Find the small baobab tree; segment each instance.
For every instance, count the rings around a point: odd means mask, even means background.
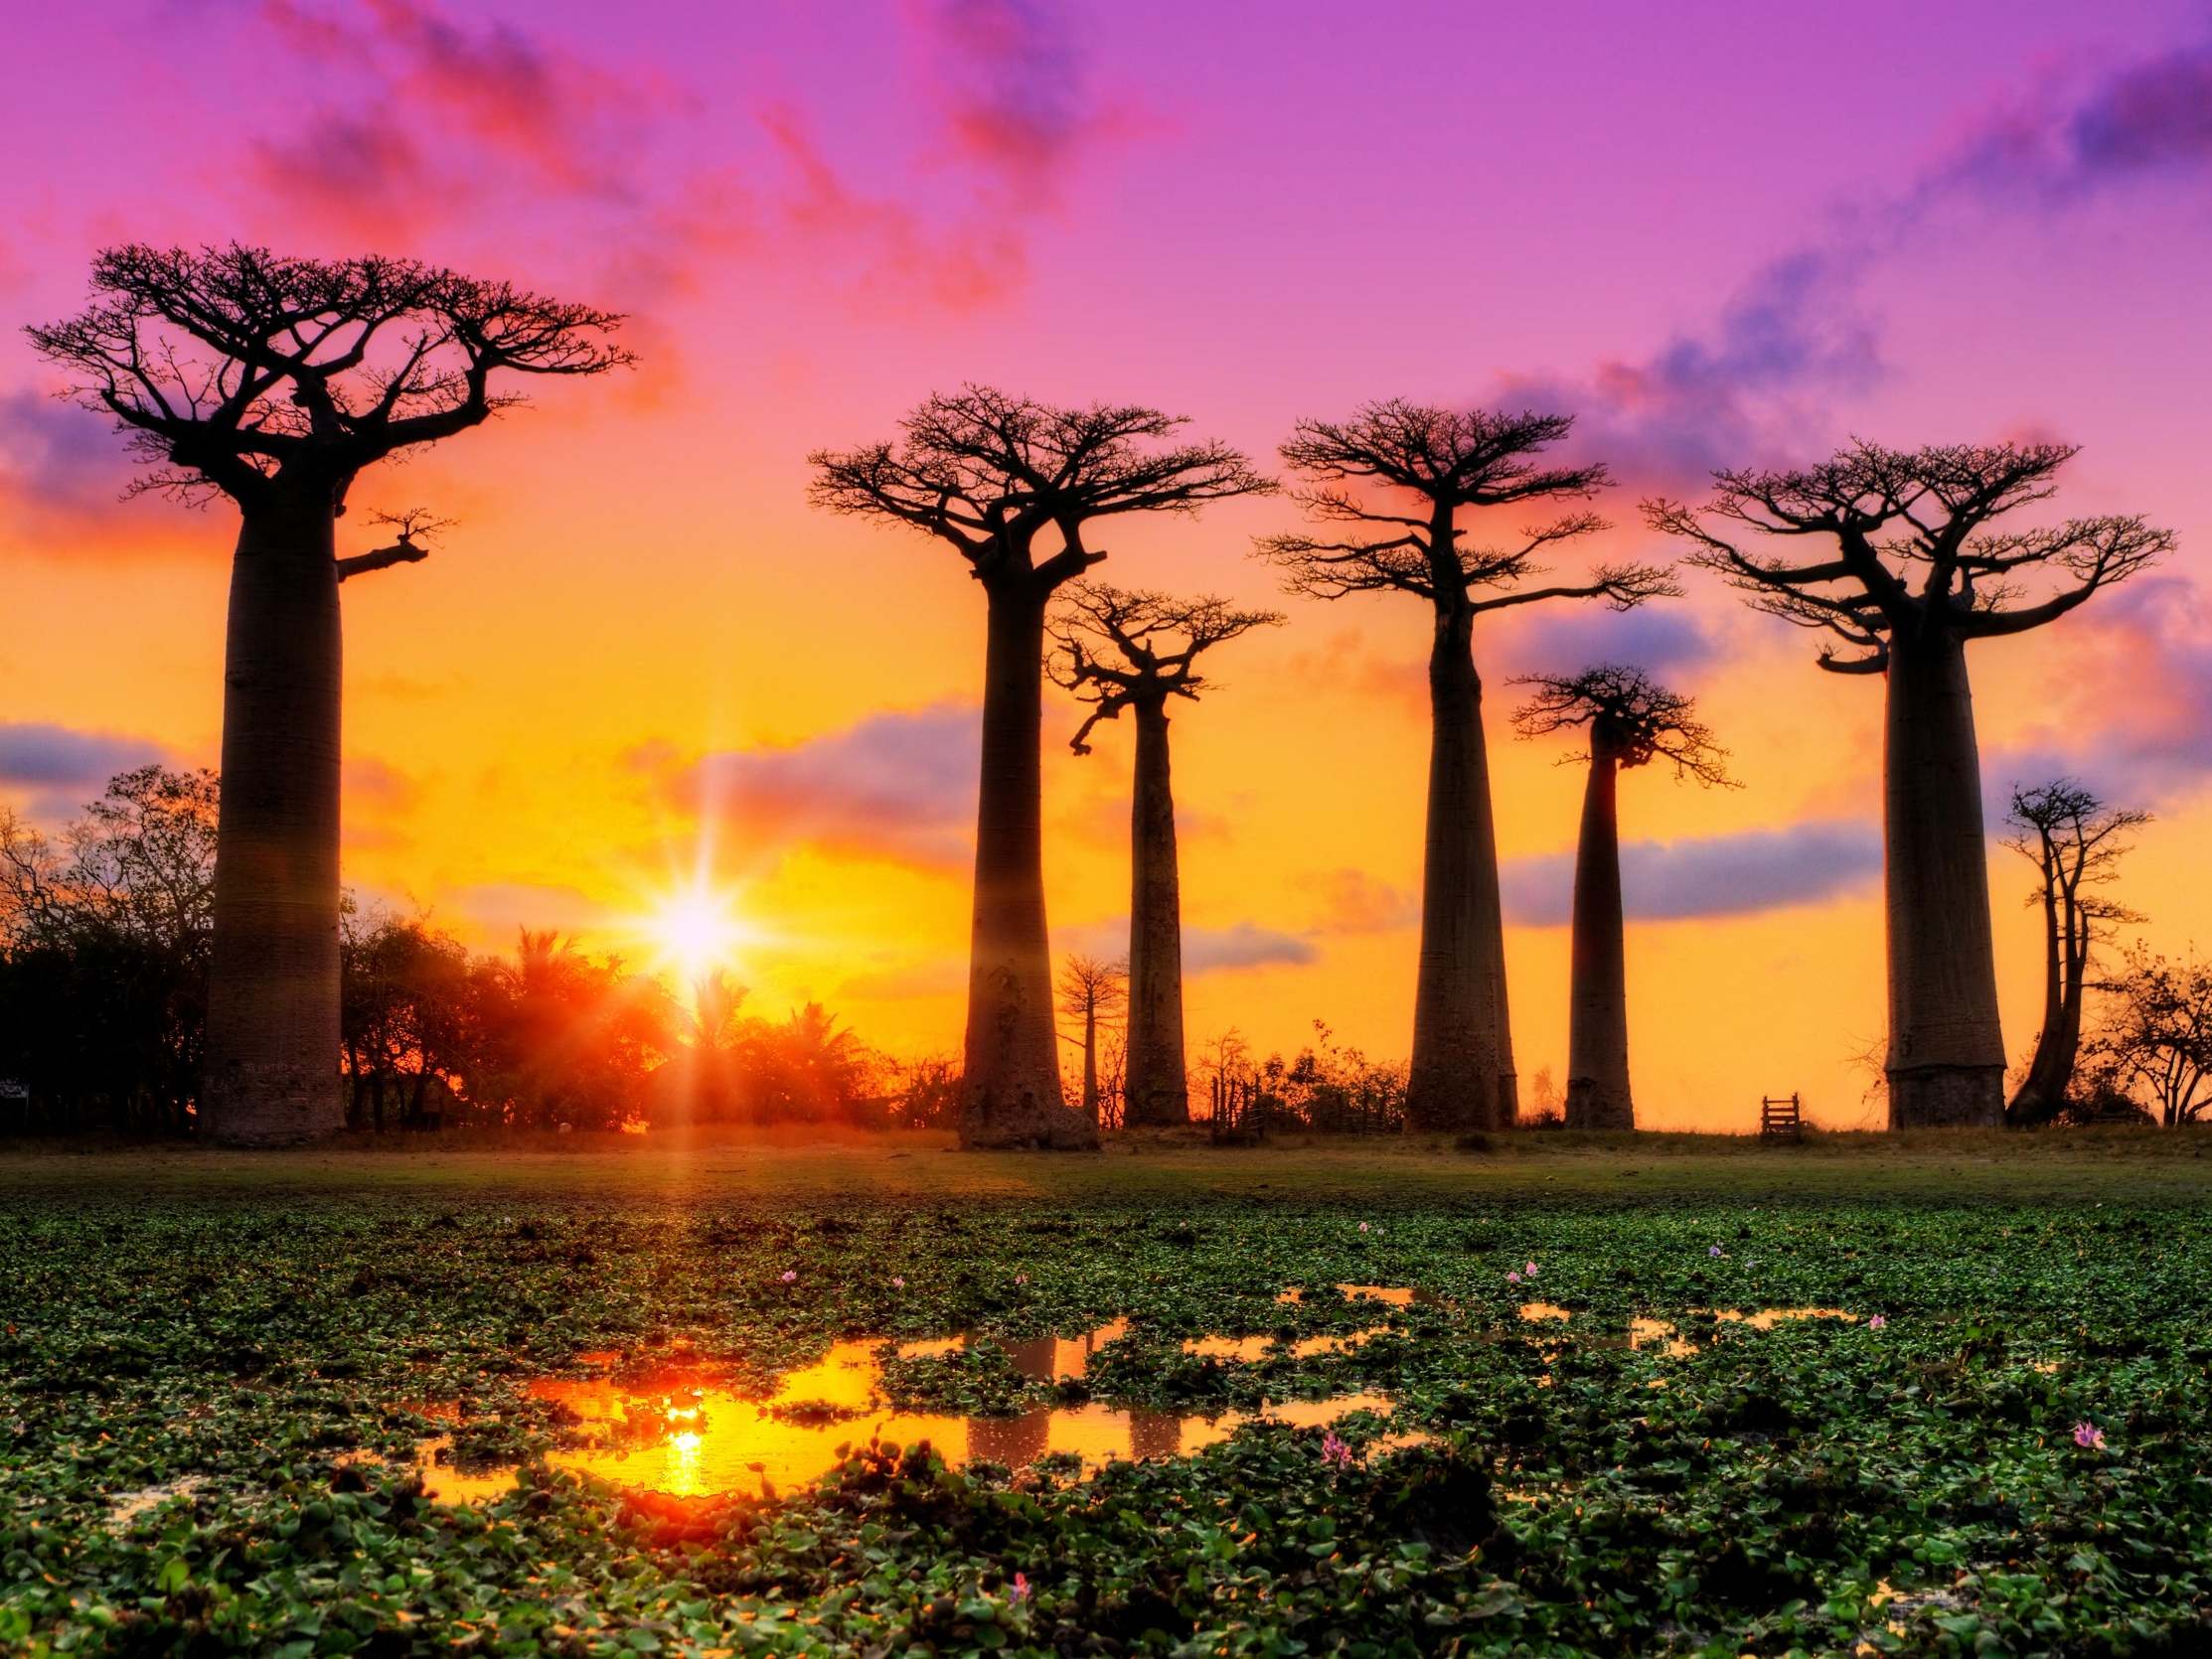
[[[1570,415],[1450,410],[1392,400],[1367,405],[1343,422],[1302,421],[1280,453],[1307,485],[1294,494],[1318,528],[1264,539],[1258,552],[1281,569],[1292,593],[1332,600],[1357,593],[1400,592],[1425,600],[1434,616],[1428,679],[1432,718],[1419,962],[1406,1120],[1417,1131],[1508,1127],[1518,1114],[1505,985],[1502,916],[1474,626],[1477,617],[1508,607],[1565,600],[1596,600],[1621,610],[1677,591],[1662,568],[1624,563],[1597,565],[1582,582],[1541,583],[1546,552],[1607,528],[1597,515],[1579,511],[1518,531],[1500,544],[1477,543],[1461,519],[1466,512],[1589,498],[1607,481],[1602,465],[1546,466],[1541,455],[1570,433]]]
[[[1128,1126],[1189,1123],[1185,1045],[1179,855],[1170,757],[1168,703],[1173,696],[1194,700],[1212,683],[1196,671],[1196,660],[1207,651],[1256,628],[1281,623],[1280,613],[1238,609],[1215,595],[1188,600],[1079,581],[1065,590],[1051,620],[1053,679],[1090,707],[1070,744],[1076,754],[1089,753],[1087,738],[1098,722],[1131,711],[1137,728],[1131,823],[1132,873],[1125,1117]]]
[[[1075,954],[1065,959],[1057,983],[1060,1009],[1079,1024],[1083,1059],[1081,1113],[1094,1130],[1101,1126],[1100,1051],[1101,1030],[1123,1017],[1128,998],[1129,971],[1124,963]]]
[[[401,518],[393,544],[340,558],[334,532],[358,476],[376,464],[461,433],[517,402],[508,376],[593,376],[631,361],[612,340],[619,316],[403,259],[296,259],[234,243],[221,248],[112,247],[93,261],[90,306],[71,319],[27,331],[35,349],[67,374],[69,394],[114,421],[149,468],[133,488],[195,502],[227,497],[239,515],[228,613],[219,835],[201,1131],[220,1141],[274,1142],[306,1138],[341,1127],[339,877],[341,582],[424,555],[425,519]]]
[[[2051,622],[2170,551],[2174,536],[2131,515],[1998,528],[1998,521],[2055,493],[2054,477],[2077,450],[2050,442],[1939,447],[1903,452],[1857,442],[1823,463],[1800,469],[1720,471],[1712,498],[1701,509],[1663,500],[1646,504],[1652,525],[1694,543],[1690,561],[1719,573],[1758,609],[1840,639],[1846,654],[1824,645],[1817,662],[1832,673],[1882,676],[1885,687],[1884,768],[1885,908],[1888,957],[1888,1094],[1891,1127],[1993,1126],[2002,1121],[2004,1054],[1997,1007],[1979,768],[1965,646],[1974,641],[2020,634]],[[1746,533],[1816,546],[1803,557],[1765,556],[1742,545]]]
[[[2008,1125],[2031,1128],[2055,1120],[2069,1100],[2080,1052],[2089,966],[2095,944],[2109,940],[2115,927],[2144,919],[2098,889],[2115,879],[2119,861],[2131,847],[2130,834],[2149,822],[2149,814],[2112,808],[2075,780],[2062,778],[2039,786],[2013,788],[2005,842],[2037,868],[2037,884],[2027,900],[2041,911],[2045,946],[2043,1021],[2026,1072],[2004,1112]]]
[[[1569,1065],[1564,1107],[1567,1128],[1629,1130],[1636,1128],[1630,1078],[1625,964],[1625,931],[1617,805],[1619,772],[1661,760],[1671,763],[1677,775],[1707,786],[1732,783],[1725,771],[1726,755],[1695,715],[1693,700],[1664,689],[1634,666],[1599,665],[1570,678],[1533,676],[1514,681],[1535,688],[1515,715],[1516,728],[1527,737],[1578,729],[1587,733],[1587,748],[1571,759],[1587,759],[1588,769],[1574,874],[1571,923]]]
[[[933,396],[905,419],[899,441],[814,454],[813,501],[829,511],[888,520],[950,543],[984,591],[988,623],[961,1137],[964,1145],[1094,1146],[1097,1133],[1060,1100],[1041,861],[1040,749],[1045,613],[1052,594],[1105,556],[1085,539],[1095,520],[1146,512],[1191,512],[1207,503],[1273,489],[1240,453],[1222,444],[1173,442],[1184,420],[1139,406],[1056,407],[978,386]]]

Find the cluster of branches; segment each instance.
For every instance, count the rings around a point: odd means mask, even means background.
[[[1070,745],[1076,754],[1090,753],[1086,739],[1099,720],[1117,718],[1127,708],[1162,705],[1169,696],[1195,699],[1215,683],[1196,670],[1196,659],[1214,647],[1260,627],[1279,625],[1284,619],[1280,612],[1240,609],[1215,594],[1186,599],[1153,591],[1132,591],[1080,580],[1063,591],[1047,632],[1053,652],[1047,669],[1053,680],[1090,708]]]
[[[1186,421],[1147,407],[1104,405],[1062,409],[974,384],[934,395],[903,421],[900,440],[809,455],[814,505],[841,514],[890,519],[935,536],[956,547],[982,582],[1033,578],[1048,592],[1105,556],[1083,544],[1083,526],[1093,519],[1149,512],[1192,512],[1206,503],[1275,489],[1239,452],[1222,443],[1170,444]],[[1041,562],[1032,562],[1031,541],[1046,530],[1056,534],[1060,544]]]
[[[1555,599],[1600,599],[1622,609],[1680,590],[1661,567],[1631,563],[1599,565],[1581,583],[1523,585],[1546,572],[1543,553],[1609,528],[1601,515],[1578,511],[1532,527],[1502,543],[1477,544],[1455,521],[1456,512],[1592,496],[1608,481],[1603,465],[1564,467],[1543,465],[1539,452],[1568,435],[1572,416],[1439,408],[1392,400],[1366,406],[1348,422],[1302,420],[1280,453],[1308,483],[1291,495],[1313,521],[1342,530],[1289,532],[1261,539],[1259,553],[1282,570],[1289,591],[1326,600],[1385,588],[1409,592],[1450,608],[1481,612]]]
[[[237,243],[195,250],[129,244],[101,252],[91,270],[92,304],[73,318],[27,331],[36,350],[70,374],[69,394],[114,420],[149,468],[133,487],[197,500],[219,490],[249,508],[265,501],[276,478],[297,468],[332,490],[339,507],[355,473],[398,451],[452,437],[517,401],[518,393],[493,389],[495,375],[586,377],[632,361],[611,339],[620,316],[414,261],[374,256],[339,260],[293,259]]]
[[[1605,758],[1632,769],[1661,758],[1673,766],[1677,775],[1708,785],[1734,785],[1726,771],[1727,752],[1696,716],[1694,700],[1657,684],[1641,668],[1603,663],[1572,677],[1527,676],[1511,682],[1534,688],[1513,717],[1517,731],[1531,737],[1578,729],[1589,733],[1589,747],[1562,758],[1569,762]]]
[[[2123,972],[2098,984],[2105,997],[2102,1018],[2085,1043],[2087,1085],[2082,1098],[2090,1116],[2109,1115],[2113,1105],[2131,1108],[2170,1128],[2198,1121],[2212,1111],[2212,962],[2191,956],[2175,962],[2137,944],[2126,953]]]
[[[1988,528],[1994,519],[2052,495],[2055,476],[2077,447],[2041,442],[1897,451],[1861,442],[1811,468],[1717,472],[1713,497],[1700,509],[1661,499],[1645,506],[1652,527],[1691,542],[1690,563],[1717,572],[1759,610],[1834,638],[1819,651],[1819,666],[1841,674],[1879,674],[1886,668],[1893,640],[1942,631],[1967,639],[2012,635],[2047,624],[2171,551],[2174,535],[2134,516],[2077,519],[2053,526],[2001,530]],[[1745,551],[1745,533],[1820,542],[1821,552],[1797,561]],[[2031,590],[2035,575],[2057,578]]]

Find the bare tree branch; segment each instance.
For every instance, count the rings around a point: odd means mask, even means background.
[[[1726,772],[1727,751],[1716,743],[1709,728],[1696,719],[1694,701],[1659,685],[1641,669],[1627,665],[1599,664],[1571,677],[1531,676],[1517,678],[1510,682],[1535,688],[1513,716],[1516,729],[1524,738],[1583,728],[1590,733],[1590,746],[1564,758],[1575,762],[1603,756],[1626,768],[1642,767],[1656,758],[1671,761],[1677,773],[1709,786],[1740,787]]]
[[[1123,709],[1142,704],[1161,704],[1171,695],[1194,699],[1215,683],[1195,672],[1194,663],[1201,654],[1256,628],[1281,624],[1281,613],[1238,609],[1219,596],[1183,599],[1151,591],[1129,591],[1081,580],[1064,589],[1046,629],[1053,648],[1047,670],[1054,681],[1091,707],[1070,744],[1076,754],[1089,753],[1086,738],[1099,720],[1117,718]]]

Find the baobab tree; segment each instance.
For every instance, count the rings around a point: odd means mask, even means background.
[[[1099,1041],[1101,1029],[1122,1016],[1127,1006],[1129,976],[1126,964],[1075,954],[1066,959],[1057,983],[1061,1010],[1080,1024],[1083,1061],[1080,1112],[1095,1131],[1101,1124]]]
[[[1564,1109],[1567,1128],[1630,1131],[1636,1127],[1630,1078],[1625,972],[1625,929],[1618,827],[1618,775],[1660,759],[1672,764],[1676,774],[1707,786],[1732,783],[1725,773],[1726,753],[1696,716],[1693,701],[1654,683],[1640,668],[1601,664],[1570,678],[1535,676],[1513,681],[1536,688],[1515,714],[1516,729],[1528,737],[1575,729],[1587,732],[1587,748],[1571,759],[1587,759],[1588,769],[1574,874],[1571,923],[1569,1067]]]
[[[2149,822],[2149,814],[2112,808],[2073,779],[2061,779],[2041,785],[2013,788],[2006,844],[2036,866],[2038,881],[2027,901],[2042,913],[2045,953],[2043,1020],[2025,1076],[2004,1110],[2007,1124],[2028,1128],[2055,1120],[2069,1098],[2080,1053],[2089,964],[2095,944],[2108,940],[2117,924],[2139,922],[2144,918],[2096,889],[2115,879],[2118,862],[2130,848],[2129,834]]]
[[[341,582],[424,556],[425,520],[403,519],[391,545],[341,558],[334,531],[358,476],[375,464],[456,435],[519,401],[495,377],[599,375],[631,360],[612,340],[619,316],[415,262],[375,256],[331,261],[293,258],[235,244],[198,250],[131,245],[104,250],[92,263],[90,306],[72,319],[27,330],[35,349],[70,375],[69,391],[87,408],[110,416],[148,468],[132,488],[197,503],[227,497],[239,515],[229,601],[219,827],[202,1131],[219,1141],[280,1143],[341,1127],[339,887]]]
[[[1053,679],[1090,706],[1070,745],[1077,755],[1090,753],[1087,738],[1098,722],[1132,711],[1137,729],[1131,821],[1131,894],[1125,1121],[1130,1126],[1189,1123],[1185,1046],[1179,856],[1173,793],[1167,706],[1172,696],[1195,700],[1210,683],[1194,667],[1202,654],[1257,627],[1281,624],[1281,613],[1237,609],[1218,596],[1185,599],[1078,581],[1065,591],[1051,619]]]
[[[905,419],[899,441],[814,454],[813,502],[835,512],[889,520],[952,545],[985,593],[987,628],[982,746],[961,1131],[963,1145],[1095,1146],[1097,1132],[1061,1102],[1052,1012],[1052,980],[1042,881],[1040,812],[1041,685],[1046,608],[1054,592],[1106,556],[1085,541],[1093,521],[1143,512],[1193,512],[1206,503],[1273,490],[1242,454],[1218,442],[1173,443],[1185,420],[1142,406],[1055,407],[976,385],[933,396]]]
[[[1507,1127],[1518,1114],[1506,995],[1501,905],[1474,628],[1477,617],[1506,608],[1554,601],[1595,600],[1623,610],[1676,590],[1663,569],[1633,563],[1599,564],[1582,581],[1542,583],[1545,553],[1608,528],[1594,513],[1572,512],[1494,544],[1474,542],[1462,513],[1590,498],[1608,479],[1603,465],[1549,466],[1540,457],[1570,432],[1572,416],[1438,408],[1392,400],[1366,405],[1345,422],[1302,421],[1280,453],[1308,484],[1294,496],[1323,529],[1266,538],[1258,551],[1282,570],[1290,592],[1326,599],[1385,590],[1426,600],[1434,617],[1428,676],[1432,719],[1419,959],[1407,1115],[1409,1127],[1423,1131]]]
[[[1842,641],[1823,645],[1817,663],[1832,673],[1881,676],[1885,686],[1884,765],[1885,909],[1888,958],[1888,1091],[1891,1127],[1995,1126],[2002,1118],[2003,1047],[1997,1008],[1978,757],[1965,648],[1973,641],[2020,634],[2050,623],[2169,552],[2174,536],[2133,515],[1998,528],[1998,521],[2055,493],[2054,477],[2077,450],[2051,442],[1938,447],[1906,452],[1856,442],[1827,461],[1802,469],[1721,471],[1702,509],[1662,500],[1646,504],[1651,524],[1693,542],[1691,561],[1717,572],[1760,610]],[[1746,533],[1816,544],[1804,557],[1762,556],[1739,545]]]

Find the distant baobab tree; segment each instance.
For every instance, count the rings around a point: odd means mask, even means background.
[[[1760,610],[1841,639],[1848,655],[1823,646],[1817,662],[1830,672],[1884,677],[1884,826],[1889,1016],[1888,1089],[1891,1127],[1993,1126],[2002,1121],[2004,1053],[1997,1008],[1979,768],[1965,648],[1972,641],[2023,633],[2058,619],[2097,592],[2145,568],[2173,547],[2173,534],[2129,515],[2018,528],[1993,528],[2003,517],[2048,498],[2075,447],[2046,443],[1936,447],[1907,452],[1858,442],[1811,468],[1716,472],[1714,497],[1700,509],[1664,500],[1646,504],[1651,524],[1696,544],[1690,561],[1720,573]],[[1798,558],[1761,556],[1737,544],[1745,532],[1817,543],[1817,549]],[[2025,593],[2022,582],[2039,573],[2063,578],[2046,593]]]
[[[240,514],[230,591],[219,829],[202,1131],[221,1141],[280,1143],[341,1128],[339,875],[341,636],[339,582],[422,555],[427,520],[402,517],[394,544],[341,559],[334,532],[358,475],[375,464],[465,431],[519,400],[493,386],[495,376],[593,376],[631,361],[610,339],[620,317],[418,263],[374,256],[331,261],[293,258],[237,244],[197,250],[131,245],[104,250],[92,263],[90,307],[72,319],[27,331],[34,347],[72,376],[69,391],[87,408],[110,415],[150,469],[132,488],[195,502],[227,496]]]
[[[1634,666],[1598,665],[1570,678],[1535,676],[1513,681],[1536,688],[1515,715],[1516,728],[1530,737],[1573,729],[1586,730],[1588,768],[1574,875],[1571,923],[1569,1067],[1564,1110],[1568,1129],[1631,1130],[1636,1128],[1630,1075],[1626,996],[1624,904],[1619,852],[1618,772],[1665,759],[1677,774],[1705,785],[1729,784],[1723,751],[1695,715],[1693,700],[1664,689]]]
[[[1041,861],[1040,795],[1041,684],[1046,607],[1053,593],[1106,555],[1086,544],[1086,528],[1098,519],[1144,512],[1191,512],[1206,503],[1273,490],[1242,454],[1220,443],[1171,444],[1184,420],[1140,406],[1054,407],[981,386],[933,396],[905,419],[900,441],[813,454],[815,504],[832,511],[889,520],[945,540],[965,559],[987,602],[987,652],[961,1138],[965,1145],[1094,1146],[1097,1131],[1065,1108],[1060,1096]]]
[[[1062,1012],[1080,1023],[1083,1058],[1081,1112],[1095,1131],[1101,1124],[1099,1041],[1101,1027],[1121,1018],[1127,1005],[1129,977],[1126,964],[1077,954],[1066,958],[1057,984]]]
[[[1501,544],[1476,544],[1460,522],[1462,511],[1590,498],[1608,479],[1603,465],[1545,466],[1538,458],[1572,428],[1570,415],[1439,409],[1395,400],[1368,404],[1344,422],[1302,421],[1280,453],[1309,483],[1295,497],[1324,530],[1267,537],[1258,551],[1283,570],[1289,591],[1328,600],[1376,590],[1409,593],[1430,604],[1434,625],[1428,676],[1432,720],[1419,960],[1407,1116],[1410,1128],[1425,1131],[1507,1127],[1518,1114],[1509,1028],[1496,838],[1473,630],[1476,617],[1504,608],[1558,600],[1601,600],[1620,610],[1677,591],[1663,569],[1628,563],[1595,566],[1585,582],[1538,583],[1544,552],[1607,528],[1595,514],[1577,512],[1519,531]]]
[[[1132,796],[1129,1001],[1125,1085],[1125,1122],[1129,1127],[1189,1123],[1185,1045],[1179,855],[1173,795],[1167,706],[1171,696],[1195,700],[1210,683],[1193,667],[1202,654],[1251,630],[1281,623],[1281,613],[1237,609],[1215,595],[1188,600],[1079,581],[1066,589],[1050,621],[1054,679],[1091,706],[1070,745],[1078,755],[1090,752],[1086,740],[1097,722],[1131,710],[1136,722],[1135,772]]]
[[[2095,944],[2109,939],[2116,925],[2143,921],[2139,914],[2095,890],[2116,878],[2118,862],[2131,847],[2130,834],[2150,821],[2148,813],[2116,809],[2070,778],[2012,790],[2006,843],[2037,868],[2038,883],[2028,900],[2042,912],[2045,952],[2045,983],[2042,1022],[2027,1072],[2005,1109],[2007,1124],[2030,1128],[2053,1121],[2068,1103],[2080,1054],[2089,964]]]

